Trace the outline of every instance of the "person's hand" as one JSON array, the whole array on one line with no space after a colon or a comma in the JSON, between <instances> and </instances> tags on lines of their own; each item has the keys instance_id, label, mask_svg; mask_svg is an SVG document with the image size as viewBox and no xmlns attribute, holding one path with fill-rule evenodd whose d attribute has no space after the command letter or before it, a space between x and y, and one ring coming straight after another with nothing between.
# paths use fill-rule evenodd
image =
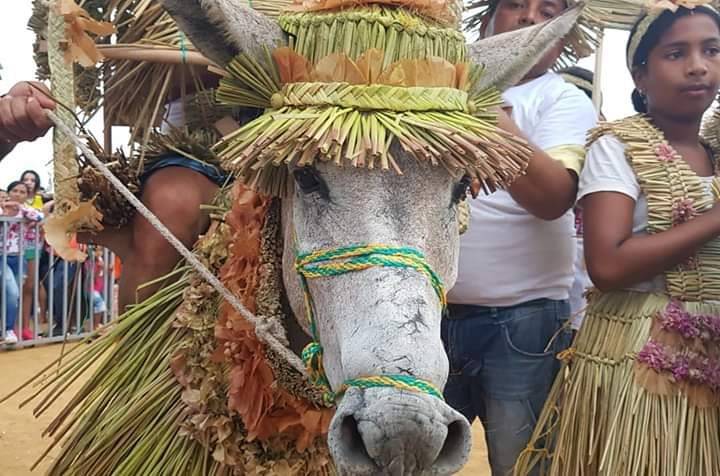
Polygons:
<instances>
[{"instance_id":1,"label":"person's hand","mask_svg":"<svg viewBox=\"0 0 720 476\"><path fill-rule=\"evenodd\" d=\"M5 201L2 205L4 215L11 216L16 216L20 209L20 205L19 203L14 201L8 200L9 201Z\"/></svg>"},{"instance_id":2,"label":"person's hand","mask_svg":"<svg viewBox=\"0 0 720 476\"><path fill-rule=\"evenodd\" d=\"M42 211L43 213L46 217L52 213L54 205L54 200L51 200L43 204Z\"/></svg>"},{"instance_id":3,"label":"person's hand","mask_svg":"<svg viewBox=\"0 0 720 476\"><path fill-rule=\"evenodd\" d=\"M518 136L522 136L521 132L513 120L510 116L512 109L511 107L497 107L496 109L498 124L497 124L500 129Z\"/></svg>"},{"instance_id":4,"label":"person's hand","mask_svg":"<svg viewBox=\"0 0 720 476\"><path fill-rule=\"evenodd\" d=\"M55 109L55 102L41 92L37 88L49 93L48 89L40 82L20 82L13 86L7 94L0 99L0 144L13 144L23 141L33 141L39 137L43 136L52 125L42 109Z\"/></svg>"}]
</instances>

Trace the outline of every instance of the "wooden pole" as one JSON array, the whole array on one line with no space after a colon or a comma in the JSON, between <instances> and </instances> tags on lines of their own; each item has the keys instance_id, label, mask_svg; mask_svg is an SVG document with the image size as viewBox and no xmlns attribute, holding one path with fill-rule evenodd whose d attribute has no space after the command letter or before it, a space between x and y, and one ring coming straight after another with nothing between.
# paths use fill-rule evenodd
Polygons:
<instances>
[{"instance_id":1,"label":"wooden pole","mask_svg":"<svg viewBox=\"0 0 720 476\"><path fill-rule=\"evenodd\" d=\"M106 156L111 157L113 148L112 141L112 125L110 122L108 114L107 109L103 103L103 146ZM110 76L109 67L105 67L103 70L103 94L106 89L108 82Z\"/></svg>"},{"instance_id":2,"label":"wooden pole","mask_svg":"<svg viewBox=\"0 0 720 476\"><path fill-rule=\"evenodd\" d=\"M179 49L166 47L138 46L122 45L98 45L98 49L106 59L121 60L146 61L156 63L181 64L185 64L205 66L213 66L214 64L200 53L196 51L189 51L183 52Z\"/></svg>"},{"instance_id":3,"label":"wooden pole","mask_svg":"<svg viewBox=\"0 0 720 476\"><path fill-rule=\"evenodd\" d=\"M595 54L595 64L593 80L593 87L592 98L593 104L597 112L600 113L602 100L601 88L602 80L602 64L604 44L604 29L600 31L598 38L598 47Z\"/></svg>"}]
</instances>

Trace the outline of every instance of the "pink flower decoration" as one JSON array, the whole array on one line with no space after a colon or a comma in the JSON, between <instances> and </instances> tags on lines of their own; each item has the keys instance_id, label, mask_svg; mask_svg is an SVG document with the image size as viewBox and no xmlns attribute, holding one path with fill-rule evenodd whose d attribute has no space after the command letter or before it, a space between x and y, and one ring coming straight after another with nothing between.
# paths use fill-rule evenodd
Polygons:
<instances>
[{"instance_id":1,"label":"pink flower decoration","mask_svg":"<svg viewBox=\"0 0 720 476\"><path fill-rule=\"evenodd\" d=\"M661 325L664 331L676 333L688 339L698 338L704 341L716 341L720 340L720 316L714 315L694 315L686 311L678 301L673 300L668 305L665 310L661 311L657 316L658 321Z\"/></svg>"},{"instance_id":2,"label":"pink flower decoration","mask_svg":"<svg viewBox=\"0 0 720 476\"><path fill-rule=\"evenodd\" d=\"M697 215L697 213L694 207L694 201L690 198L679 198L674 201L672 207L672 221L674 225L677 225L688 221Z\"/></svg>"},{"instance_id":3,"label":"pink flower decoration","mask_svg":"<svg viewBox=\"0 0 720 476\"><path fill-rule=\"evenodd\" d=\"M671 332L675 332L686 338L693 338L701 336L698 327L698 323L696 317L691 315L683 309L679 303L675 301L671 301L666 308L658 317L664 330Z\"/></svg>"},{"instance_id":4,"label":"pink flower decoration","mask_svg":"<svg viewBox=\"0 0 720 476\"><path fill-rule=\"evenodd\" d=\"M665 371L669 369L669 364L662 345L650 340L646 344L642 350L637 354L637 361L646 365L657 372Z\"/></svg>"},{"instance_id":5,"label":"pink flower decoration","mask_svg":"<svg viewBox=\"0 0 720 476\"><path fill-rule=\"evenodd\" d=\"M662 143L655 148L655 152L658 158L663 161L668 162L674 161L676 158L676 154L674 149L668 144Z\"/></svg>"}]
</instances>

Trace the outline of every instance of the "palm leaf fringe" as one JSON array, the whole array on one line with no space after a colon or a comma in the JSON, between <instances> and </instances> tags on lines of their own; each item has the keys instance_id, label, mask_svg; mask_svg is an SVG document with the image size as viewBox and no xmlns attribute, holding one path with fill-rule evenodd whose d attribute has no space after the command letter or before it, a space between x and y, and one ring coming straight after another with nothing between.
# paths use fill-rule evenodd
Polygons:
<instances>
[{"instance_id":1,"label":"palm leaf fringe","mask_svg":"<svg viewBox=\"0 0 720 476\"><path fill-rule=\"evenodd\" d=\"M180 422L184 409L177 383L168 364L183 332L170 326L176 308L182 300L186 280L181 280L157 292L149 301L130 310L111 327L100 332L106 333L81 352L65 362L59 372L43 383L43 388L24 403L41 398L33 411L36 416L46 412L68 386L84 375L98 360L102 360L97 369L74 397L52 422L43 435L53 437L53 442L43 455L62 442L63 451L48 472L52 475L133 475L138 474L167 475L186 474L201 475L218 469L201 444L181 436Z\"/></svg>"}]
</instances>

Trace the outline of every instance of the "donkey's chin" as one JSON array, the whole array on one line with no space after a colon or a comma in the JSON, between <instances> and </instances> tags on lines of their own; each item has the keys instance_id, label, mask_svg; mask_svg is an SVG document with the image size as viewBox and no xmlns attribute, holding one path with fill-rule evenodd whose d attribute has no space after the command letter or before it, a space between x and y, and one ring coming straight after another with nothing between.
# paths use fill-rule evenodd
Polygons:
<instances>
[{"instance_id":1,"label":"donkey's chin","mask_svg":"<svg viewBox=\"0 0 720 476\"><path fill-rule=\"evenodd\" d=\"M466 463L471 449L471 428L466 418L436 397L392 388L374 388L368 389L350 388L338 406L330 426L328 439L331 453L341 475L441 475L452 474L460 470Z\"/></svg>"}]
</instances>

